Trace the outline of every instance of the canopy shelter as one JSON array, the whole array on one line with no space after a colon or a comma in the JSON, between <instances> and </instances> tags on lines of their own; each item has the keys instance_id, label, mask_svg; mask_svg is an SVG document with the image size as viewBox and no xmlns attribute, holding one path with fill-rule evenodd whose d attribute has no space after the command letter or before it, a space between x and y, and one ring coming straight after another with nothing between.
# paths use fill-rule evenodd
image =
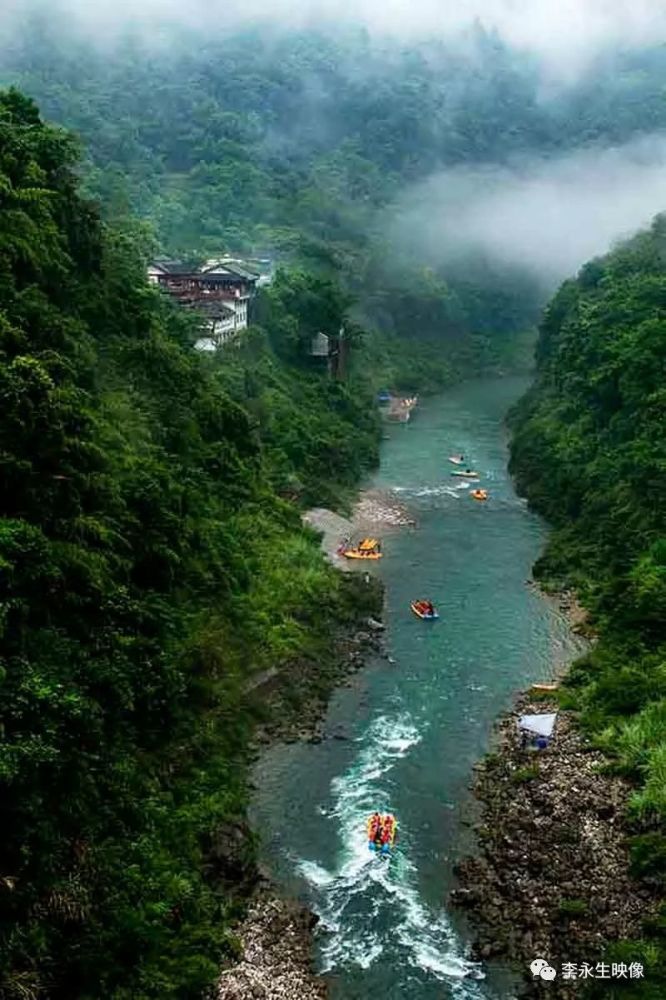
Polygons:
<instances>
[{"instance_id":1,"label":"canopy shelter","mask_svg":"<svg viewBox=\"0 0 666 1000\"><path fill-rule=\"evenodd\" d=\"M552 735L557 717L557 713L548 713L546 714L532 714L520 716L517 724L520 731L526 732L531 734L548 738Z\"/></svg>"}]
</instances>

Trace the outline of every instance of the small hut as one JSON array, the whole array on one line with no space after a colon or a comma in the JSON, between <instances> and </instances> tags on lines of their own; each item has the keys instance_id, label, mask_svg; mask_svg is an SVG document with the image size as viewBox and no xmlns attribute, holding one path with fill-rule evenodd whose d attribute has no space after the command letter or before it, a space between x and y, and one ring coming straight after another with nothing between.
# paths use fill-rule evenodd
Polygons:
<instances>
[{"instance_id":1,"label":"small hut","mask_svg":"<svg viewBox=\"0 0 666 1000\"><path fill-rule=\"evenodd\" d=\"M330 351L329 337L322 332L318 332L312 339L310 352L313 357L319 357L328 359Z\"/></svg>"}]
</instances>

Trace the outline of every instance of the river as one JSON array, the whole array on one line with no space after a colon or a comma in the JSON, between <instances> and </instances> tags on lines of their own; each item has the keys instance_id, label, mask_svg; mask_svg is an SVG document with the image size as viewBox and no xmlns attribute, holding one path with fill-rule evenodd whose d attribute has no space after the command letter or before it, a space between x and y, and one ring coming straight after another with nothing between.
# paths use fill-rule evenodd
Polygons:
<instances>
[{"instance_id":1,"label":"river","mask_svg":"<svg viewBox=\"0 0 666 1000\"><path fill-rule=\"evenodd\" d=\"M525 581L545 541L546 527L516 494L507 472L507 440L502 418L527 385L522 378L477 380L425 400L409 424L390 426L372 487L395 491L416 518L418 526L386 535L383 560L375 568L386 586L387 649L394 662L373 662L333 697L326 720L327 737L320 743L272 747L256 766L252 821L262 836L264 861L286 892L300 895L321 918L316 957L319 970L328 973L333 1000L353 1000L375 996L396 1000L507 998L513 994L510 975L503 968L475 966L466 959L468 931L447 905L454 861L469 848L469 819L474 810L468 788L474 763L487 751L493 721L511 702L512 694L532 681L550 679L555 665L568 661L576 648L563 618ZM399 821L400 842L389 862L367 852L363 821L374 809L394 811ZM452 479L447 455L461 452L479 472L491 498L484 504L472 500L468 485ZM421 622L409 612L414 597L430 597L441 611L439 622Z\"/></svg>"}]
</instances>

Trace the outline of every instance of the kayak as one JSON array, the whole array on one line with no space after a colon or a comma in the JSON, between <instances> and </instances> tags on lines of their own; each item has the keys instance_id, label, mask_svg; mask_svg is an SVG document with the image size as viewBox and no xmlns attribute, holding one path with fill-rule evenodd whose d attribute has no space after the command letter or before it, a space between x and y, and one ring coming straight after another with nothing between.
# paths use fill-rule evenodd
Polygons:
<instances>
[{"instance_id":1,"label":"kayak","mask_svg":"<svg viewBox=\"0 0 666 1000\"><path fill-rule=\"evenodd\" d=\"M456 465L460 465L464 463L464 456L449 456L449 462Z\"/></svg>"},{"instance_id":2,"label":"kayak","mask_svg":"<svg viewBox=\"0 0 666 1000\"><path fill-rule=\"evenodd\" d=\"M370 816L366 822L366 828L368 839L368 850L385 855L389 854L396 840L397 828L397 822L395 818L392 814L384 814L379 816L379 824L375 816Z\"/></svg>"},{"instance_id":3,"label":"kayak","mask_svg":"<svg viewBox=\"0 0 666 1000\"><path fill-rule=\"evenodd\" d=\"M411 602L410 607L414 614L418 617L423 620L434 620L439 618L439 614L435 610L434 613L429 613L424 611L418 607L418 602Z\"/></svg>"},{"instance_id":4,"label":"kayak","mask_svg":"<svg viewBox=\"0 0 666 1000\"><path fill-rule=\"evenodd\" d=\"M479 473L475 471L470 470L468 471L451 472L450 475L454 477L469 479L479 479Z\"/></svg>"}]
</instances>

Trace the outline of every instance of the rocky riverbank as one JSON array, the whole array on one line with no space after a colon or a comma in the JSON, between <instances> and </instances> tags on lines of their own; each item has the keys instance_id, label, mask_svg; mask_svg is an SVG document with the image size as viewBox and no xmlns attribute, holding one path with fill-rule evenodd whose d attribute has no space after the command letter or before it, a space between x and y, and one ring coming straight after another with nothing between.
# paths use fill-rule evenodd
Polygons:
<instances>
[{"instance_id":1,"label":"rocky riverbank","mask_svg":"<svg viewBox=\"0 0 666 1000\"><path fill-rule=\"evenodd\" d=\"M351 682L352 676L372 658L386 658L383 642L384 625L381 620L382 588L378 581L371 579L362 585L374 613L363 618L353 632L341 632L332 639L332 655L315 663L305 661L292 663L286 675L279 673L269 676L259 692L268 717L266 722L258 725L255 736L255 745L258 753L261 747L277 741L290 743L302 740L318 742L329 736L324 730L323 721L330 696L335 689Z\"/></svg>"},{"instance_id":2,"label":"rocky riverbank","mask_svg":"<svg viewBox=\"0 0 666 1000\"><path fill-rule=\"evenodd\" d=\"M576 592L570 589L558 590L553 590L537 581L532 579L525 582L531 587L538 591L555 609L559 615L566 619L570 629L574 634L583 637L589 641L594 641L596 634L588 611L580 601Z\"/></svg>"},{"instance_id":3,"label":"rocky riverbank","mask_svg":"<svg viewBox=\"0 0 666 1000\"><path fill-rule=\"evenodd\" d=\"M457 870L460 886L452 894L452 902L467 910L477 933L475 957L481 959L501 956L515 962L525 974L527 996L565 998L576 996L582 981L562 979L562 963L587 963L594 967L607 943L638 934L642 920L658 905L648 887L631 880L624 817L630 787L624 780L605 772L605 760L576 729L573 713L559 711L554 737L546 751L523 749L516 722L519 714L558 711L556 702L524 696L499 724L495 750L477 766L474 790L482 809L478 855L461 862ZM537 957L547 960L558 972L556 981L534 980L528 965Z\"/></svg>"},{"instance_id":4,"label":"rocky riverbank","mask_svg":"<svg viewBox=\"0 0 666 1000\"><path fill-rule=\"evenodd\" d=\"M415 520L403 502L391 490L366 490L361 493L353 511L352 524L355 531L359 532L370 531L378 531L384 528L399 528L415 525Z\"/></svg>"},{"instance_id":5,"label":"rocky riverbank","mask_svg":"<svg viewBox=\"0 0 666 1000\"><path fill-rule=\"evenodd\" d=\"M326 985L312 972L310 955L312 930L317 920L304 906L277 898L267 888L256 895L238 932L241 957L238 963L222 973L215 996L219 1000L303 1000L323 1000L326 996Z\"/></svg>"}]
</instances>

